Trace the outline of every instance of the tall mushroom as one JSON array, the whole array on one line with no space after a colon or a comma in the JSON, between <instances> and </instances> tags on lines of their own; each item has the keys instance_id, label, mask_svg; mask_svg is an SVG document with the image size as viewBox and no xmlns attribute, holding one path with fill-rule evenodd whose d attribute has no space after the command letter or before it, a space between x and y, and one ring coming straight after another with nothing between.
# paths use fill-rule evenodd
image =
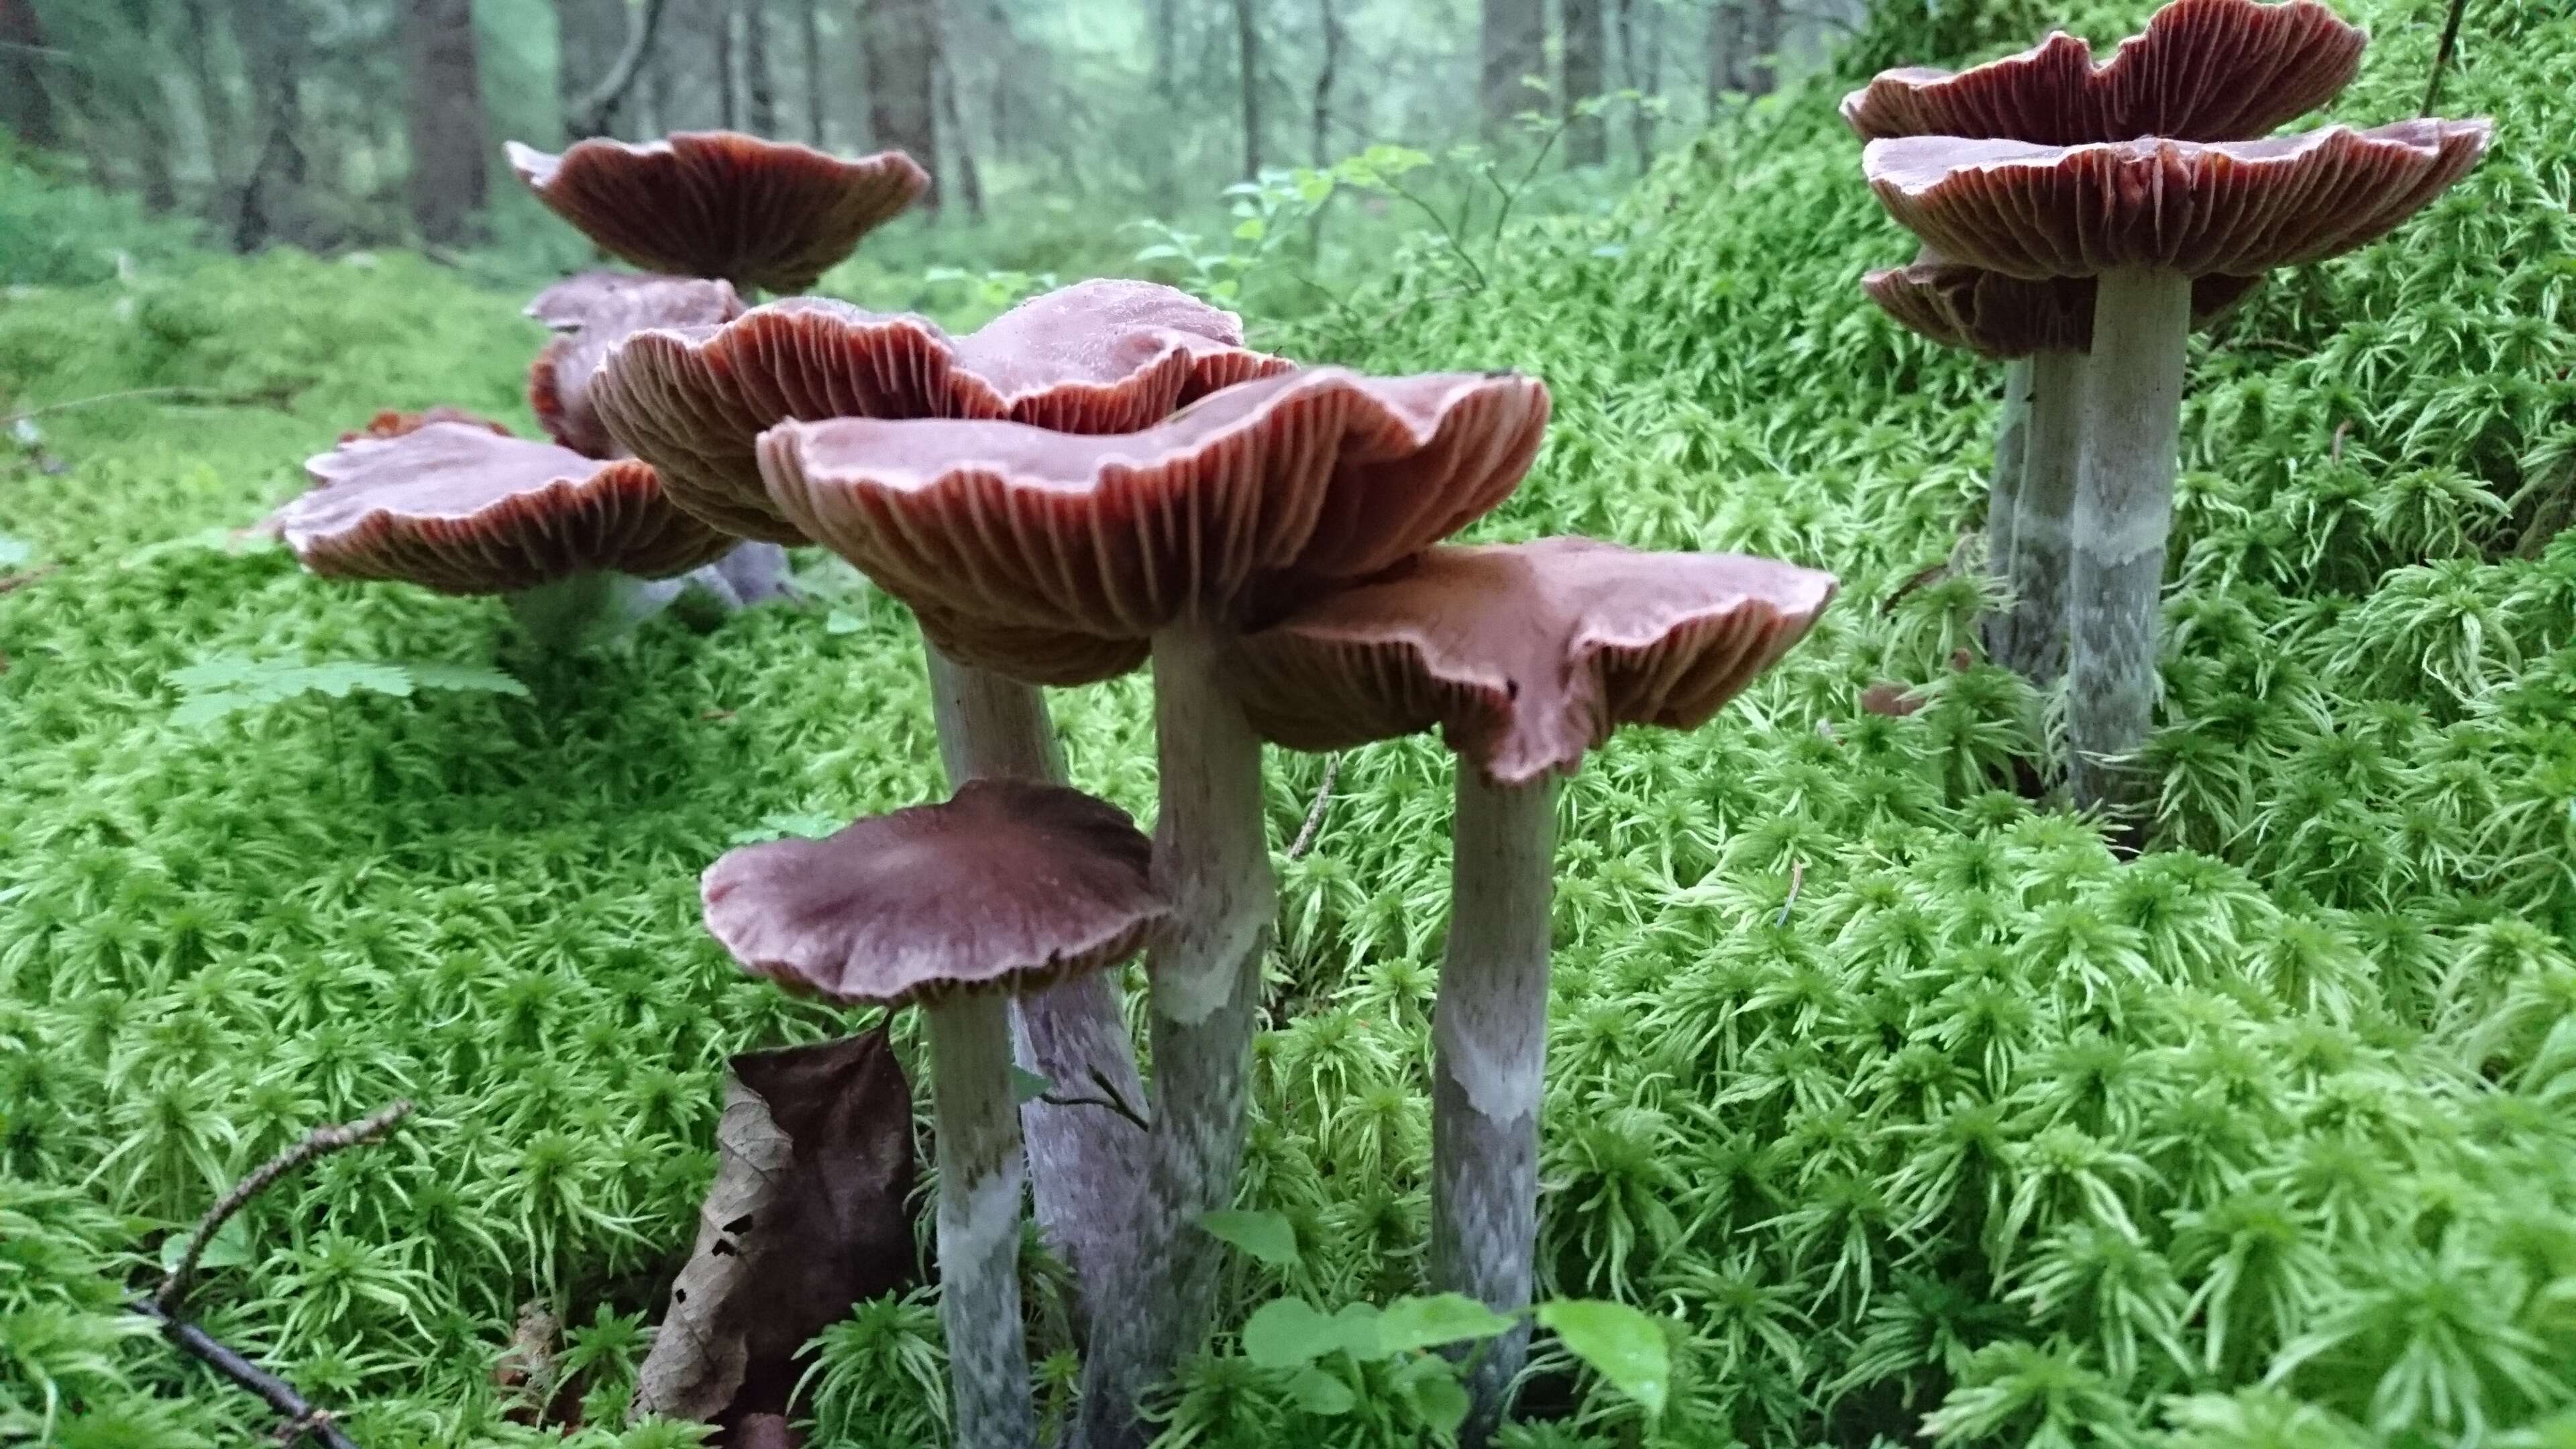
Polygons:
<instances>
[{"instance_id":1,"label":"tall mushroom","mask_svg":"<svg viewBox=\"0 0 2576 1449\"><path fill-rule=\"evenodd\" d=\"M1452 904L1434 1024L1432 1287L1470 1295L1507 1314L1529 1303L1535 1238L1537 1113L1543 1081L1556 783L1623 724L1695 729L1803 637L1836 591L1830 575L1766 559L1721 554L1643 553L1580 537L1516 545L1435 548L1384 580L1349 588L1233 642L1226 677L1262 737L1299 750L1333 750L1439 727L1457 759ZM1483 1358L1473 1385L1477 1424L1492 1425L1527 1344L1516 1334Z\"/></svg>"},{"instance_id":2,"label":"tall mushroom","mask_svg":"<svg viewBox=\"0 0 2576 1449\"><path fill-rule=\"evenodd\" d=\"M649 466L633 460L600 461L552 444L510 437L478 423L440 420L388 437L359 436L306 463L315 486L276 511L268 522L313 573L329 577L406 581L451 594L501 594L529 634L551 647L576 648L606 642L677 594L681 576L726 554L736 541L672 505Z\"/></svg>"},{"instance_id":3,"label":"tall mushroom","mask_svg":"<svg viewBox=\"0 0 2576 1449\"><path fill-rule=\"evenodd\" d=\"M2367 36L2313 0L2173 0L2098 66L2083 39L2056 31L2032 49L1957 73L1920 66L1888 70L1842 100L1841 115L1864 142L1923 134L2072 145L2153 135L2200 142L2257 138L2338 94L2355 74ZM2059 289L2045 296L1929 252L1913 266L1870 274L1863 284L1897 319L1947 345L1965 345L2008 361L1986 531L1991 567L2012 586L2017 608L1989 629L1989 652L2040 684L2053 683L2063 666L2062 614L2083 354L2089 346L2092 294ZM2224 285L2205 278L2195 290L2194 315L2204 321L2233 302ZM2023 319L2052 304L2059 312L2054 327L2028 327L2038 345L2022 346Z\"/></svg>"},{"instance_id":4,"label":"tall mushroom","mask_svg":"<svg viewBox=\"0 0 2576 1449\"><path fill-rule=\"evenodd\" d=\"M2067 585L2070 573L2080 404L2093 324L2095 284L2087 277L2033 282L1946 261L1928 250L1909 266L1869 273L1862 282L1867 295L1899 323L1936 343L2007 361L2007 424L1998 439L1995 490L1989 507L1988 546L2013 600L2011 610L1988 627L1988 654L2043 687L2057 683L2066 663ZM2219 275L2195 279L2192 295L2193 323L2205 326L2241 301L2260 279Z\"/></svg>"},{"instance_id":5,"label":"tall mushroom","mask_svg":"<svg viewBox=\"0 0 2576 1449\"><path fill-rule=\"evenodd\" d=\"M1534 457L1548 408L1543 387L1513 373L1374 379L1320 369L1229 387L1157 427L1129 434L1078 437L1000 421L786 423L762 435L758 452L772 500L789 520L916 608L925 632L943 652L1020 679L1062 684L1119 673L1151 655L1161 802L1155 828L1155 875L1173 914L1148 942L1155 1105L1134 1272L1113 1286L1123 1310L1098 1327L1086 1371L1084 1421L1099 1445L1128 1440L1137 1394L1201 1342L1213 1312L1220 1249L1196 1219L1230 1203L1244 1137L1248 1057L1274 882L1261 814L1260 743L1222 674L1229 639L1248 617L1393 567L1506 498Z\"/></svg>"},{"instance_id":6,"label":"tall mushroom","mask_svg":"<svg viewBox=\"0 0 2576 1449\"><path fill-rule=\"evenodd\" d=\"M1886 210L1944 258L2026 279L2097 278L2092 360L2084 389L2077 479L2069 727L2077 803L2125 812L2143 803L2144 785L2127 761L2148 735L2156 696L2156 622L2177 457L2182 376L2195 277L2245 276L2343 254L2383 235L2468 172L2492 134L2489 121L2414 120L2360 131L2345 126L2248 142L2201 143L2160 138L2070 146L1924 135L1870 143L1863 168Z\"/></svg>"},{"instance_id":7,"label":"tall mushroom","mask_svg":"<svg viewBox=\"0 0 2576 1449\"><path fill-rule=\"evenodd\" d=\"M1243 349L1239 319L1166 286L1103 279L1061 288L1024 302L970 335L953 339L922 317L875 315L836 301L802 298L767 304L723 325L647 330L626 338L599 372L592 396L609 431L659 468L679 502L716 526L751 539L803 543L807 535L770 500L754 446L763 430L785 421L842 417L1007 419L1063 432L1114 432L1149 426L1218 387L1291 370L1287 361ZM1114 1271L1143 1171L1143 1148L1122 1118L1039 1099L1023 1107L1041 1230L1075 1273L1079 1327L1086 1328ZM1134 667L1141 643L1088 644L1047 653L1052 670L1014 678L969 665L925 639L924 652L941 749L951 782L999 774L1063 783L1064 762L1036 684L1086 680ZM1071 1087L1141 1101L1142 1087L1117 994L1107 978L1086 976L1015 1002L1014 1022L1029 1069Z\"/></svg>"},{"instance_id":8,"label":"tall mushroom","mask_svg":"<svg viewBox=\"0 0 2576 1449\"><path fill-rule=\"evenodd\" d=\"M843 1004L920 1005L929 1054L939 1180L936 1238L958 1443L985 1449L1023 1449L1036 1439L1017 1275L1022 1169L1006 999L1013 994L1114 966L1133 954L1165 910L1150 881L1148 842L1118 808L1067 788L1013 780L972 780L946 802L863 819L823 840L784 840L734 850L705 872L702 890L707 928L746 968Z\"/></svg>"}]
</instances>

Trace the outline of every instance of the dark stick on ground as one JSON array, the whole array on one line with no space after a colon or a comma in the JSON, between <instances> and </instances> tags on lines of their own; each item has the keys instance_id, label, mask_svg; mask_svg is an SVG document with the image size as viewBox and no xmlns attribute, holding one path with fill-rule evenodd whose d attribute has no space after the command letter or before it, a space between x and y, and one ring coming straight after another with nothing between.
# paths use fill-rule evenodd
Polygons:
<instances>
[{"instance_id":1,"label":"dark stick on ground","mask_svg":"<svg viewBox=\"0 0 2576 1449\"><path fill-rule=\"evenodd\" d=\"M329 1449L356 1449L355 1443L337 1429L333 1411L314 1407L291 1386L179 1316L180 1303L204 1251L222 1226L256 1195L293 1170L321 1156L378 1139L413 1111L413 1103L398 1101L368 1118L319 1129L242 1180L202 1218L171 1270L152 1294L131 1299L130 1309L157 1322L166 1340L258 1397L286 1419L277 1434L282 1443L292 1444L313 1436Z\"/></svg>"},{"instance_id":2,"label":"dark stick on ground","mask_svg":"<svg viewBox=\"0 0 2576 1449\"><path fill-rule=\"evenodd\" d=\"M2466 7L2466 0L2450 0L2444 27L2440 37L2419 116L2430 117L2433 113L2445 74L2454 54Z\"/></svg>"},{"instance_id":3,"label":"dark stick on ground","mask_svg":"<svg viewBox=\"0 0 2576 1449\"><path fill-rule=\"evenodd\" d=\"M1287 850L1286 859L1292 862L1300 859L1311 849L1322 824L1338 779L1340 756L1336 753L1326 757L1323 778L1314 801L1298 833Z\"/></svg>"}]
</instances>

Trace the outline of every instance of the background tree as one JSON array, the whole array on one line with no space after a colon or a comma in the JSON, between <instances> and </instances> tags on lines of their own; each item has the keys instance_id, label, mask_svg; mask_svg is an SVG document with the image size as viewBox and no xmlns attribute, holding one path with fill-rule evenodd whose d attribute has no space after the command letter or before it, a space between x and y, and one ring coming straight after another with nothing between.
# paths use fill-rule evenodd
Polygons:
<instances>
[{"instance_id":1,"label":"background tree","mask_svg":"<svg viewBox=\"0 0 2576 1449\"><path fill-rule=\"evenodd\" d=\"M934 181L921 206L935 217L944 198L937 179L939 159L935 87L940 58L936 0L867 0L862 32L871 144L880 149L900 149L932 171Z\"/></svg>"},{"instance_id":2,"label":"background tree","mask_svg":"<svg viewBox=\"0 0 2576 1449\"><path fill-rule=\"evenodd\" d=\"M44 71L51 56L31 0L0 0L0 123L28 146L51 147L60 143L50 92L51 81Z\"/></svg>"},{"instance_id":3,"label":"background tree","mask_svg":"<svg viewBox=\"0 0 2576 1449\"><path fill-rule=\"evenodd\" d=\"M1561 0L1563 26L1561 103L1571 120L1565 137L1567 163L1578 166L1598 166L1607 160L1607 126L1601 114L1578 115L1577 106L1606 92L1605 67L1606 24L1602 0Z\"/></svg>"},{"instance_id":4,"label":"background tree","mask_svg":"<svg viewBox=\"0 0 2576 1449\"><path fill-rule=\"evenodd\" d=\"M1483 129L1488 138L1506 134L1520 113L1531 108L1537 99L1523 83L1525 78L1543 72L1545 66L1546 16L1544 0L1483 0L1481 12L1478 91Z\"/></svg>"},{"instance_id":5,"label":"background tree","mask_svg":"<svg viewBox=\"0 0 2576 1449\"><path fill-rule=\"evenodd\" d=\"M485 198L488 144L481 90L472 0L403 0L402 35L408 73L408 134L411 163L408 184L412 221L423 239L438 245L456 245L474 240Z\"/></svg>"}]
</instances>

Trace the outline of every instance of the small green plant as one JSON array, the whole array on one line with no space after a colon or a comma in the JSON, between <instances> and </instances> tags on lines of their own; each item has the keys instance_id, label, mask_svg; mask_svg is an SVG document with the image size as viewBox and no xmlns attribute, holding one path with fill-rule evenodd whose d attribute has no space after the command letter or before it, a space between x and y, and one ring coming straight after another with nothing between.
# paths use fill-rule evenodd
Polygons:
<instances>
[{"instance_id":1,"label":"small green plant","mask_svg":"<svg viewBox=\"0 0 2576 1449\"><path fill-rule=\"evenodd\" d=\"M238 654L217 654L170 672L165 680L181 692L170 718L174 725L199 730L240 713L310 694L338 700L362 693L406 699L421 691L497 694L526 699L529 690L514 677L487 667L438 662L341 659L311 663L276 658L260 659Z\"/></svg>"}]
</instances>

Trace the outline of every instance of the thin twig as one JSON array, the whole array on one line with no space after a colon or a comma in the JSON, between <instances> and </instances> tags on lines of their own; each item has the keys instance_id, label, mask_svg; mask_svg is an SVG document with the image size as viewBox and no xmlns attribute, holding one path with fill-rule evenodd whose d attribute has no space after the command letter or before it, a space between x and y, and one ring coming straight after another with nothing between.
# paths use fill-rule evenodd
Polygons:
<instances>
[{"instance_id":1,"label":"thin twig","mask_svg":"<svg viewBox=\"0 0 2576 1449\"><path fill-rule=\"evenodd\" d=\"M1116 1087L1097 1066L1090 1068L1091 1079L1104 1095L1100 1098L1069 1096L1053 1093L1042 1093L1037 1100L1053 1106L1092 1106L1110 1110L1142 1131L1151 1132L1151 1123L1121 1097Z\"/></svg>"},{"instance_id":2,"label":"thin twig","mask_svg":"<svg viewBox=\"0 0 2576 1449\"><path fill-rule=\"evenodd\" d=\"M567 117L573 140L606 133L611 115L636 80L653 45L666 4L664 0L645 0L641 14L632 20L625 43L598 85L568 108Z\"/></svg>"},{"instance_id":3,"label":"thin twig","mask_svg":"<svg viewBox=\"0 0 2576 1449\"><path fill-rule=\"evenodd\" d=\"M354 1442L338 1429L333 1415L310 1404L289 1384L262 1369L206 1333L202 1328L180 1319L153 1298L138 1296L129 1303L132 1310L159 1323L163 1334L174 1346L203 1362L239 1386L258 1396L286 1420L281 1437L290 1444L307 1435L316 1436L327 1449L358 1449Z\"/></svg>"},{"instance_id":4,"label":"thin twig","mask_svg":"<svg viewBox=\"0 0 2576 1449\"><path fill-rule=\"evenodd\" d=\"M38 406L0 418L0 426L9 426L47 414L110 402L151 397L183 396L212 398L235 403L258 401L265 395L205 387L172 385L125 390L72 399Z\"/></svg>"},{"instance_id":5,"label":"thin twig","mask_svg":"<svg viewBox=\"0 0 2576 1449\"><path fill-rule=\"evenodd\" d=\"M1803 882L1803 858L1793 859L1789 889L1783 906L1774 923L1775 929L1786 928Z\"/></svg>"},{"instance_id":6,"label":"thin twig","mask_svg":"<svg viewBox=\"0 0 2576 1449\"><path fill-rule=\"evenodd\" d=\"M1286 854L1286 860L1293 862L1303 857L1312 847L1322 824L1338 779L1340 756L1336 753L1327 756L1323 778L1311 807Z\"/></svg>"},{"instance_id":7,"label":"thin twig","mask_svg":"<svg viewBox=\"0 0 2576 1449\"><path fill-rule=\"evenodd\" d=\"M174 1316L202 1254L222 1226L250 1200L281 1177L320 1156L375 1140L413 1112L413 1103L403 1099L366 1118L314 1130L306 1138L241 1180L200 1222L177 1261L150 1298L158 1317Z\"/></svg>"},{"instance_id":8,"label":"thin twig","mask_svg":"<svg viewBox=\"0 0 2576 1449\"><path fill-rule=\"evenodd\" d=\"M2444 28L2439 39L2419 118L2432 116L2446 71L2453 57L2466 6L2466 0L2450 0Z\"/></svg>"}]
</instances>

